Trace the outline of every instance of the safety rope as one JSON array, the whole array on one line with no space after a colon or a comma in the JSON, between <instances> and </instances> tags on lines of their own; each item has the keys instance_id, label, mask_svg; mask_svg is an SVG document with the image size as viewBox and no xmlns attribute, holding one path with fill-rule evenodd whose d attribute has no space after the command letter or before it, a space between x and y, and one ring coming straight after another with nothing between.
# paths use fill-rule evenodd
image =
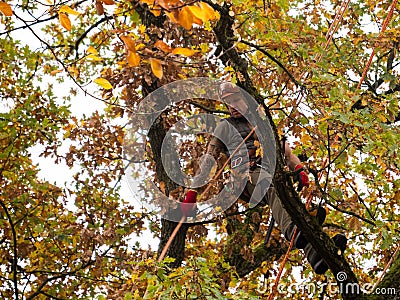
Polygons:
<instances>
[{"instance_id":1,"label":"safety rope","mask_svg":"<svg viewBox=\"0 0 400 300\"><path fill-rule=\"evenodd\" d=\"M325 36L326 41L325 42L323 46L323 50L325 51L327 49L331 42L333 38L333 36L336 32L343 19L343 17L347 9L350 2L350 0L346 0L345 2L342 2L340 7L338 8L333 21L328 29L328 30ZM289 113L288 118L289 118L292 113L293 112L296 111L299 105L302 101L304 97L304 93L301 90L293 106L292 110L293 111ZM322 52L318 52L314 60L316 62L320 62L322 58ZM300 79L305 79L311 74L307 71L305 71L300 75Z\"/></svg>"},{"instance_id":2,"label":"safety rope","mask_svg":"<svg viewBox=\"0 0 400 300\"><path fill-rule=\"evenodd\" d=\"M375 283L373 288L372 291L375 291L376 288L381 281L386 272L389 268L393 262L400 248L400 245L398 245L397 248L389 261L386 265L384 269L377 282Z\"/></svg>"},{"instance_id":3,"label":"safety rope","mask_svg":"<svg viewBox=\"0 0 400 300\"><path fill-rule=\"evenodd\" d=\"M323 47L324 50L326 50L332 40L333 35L337 30L343 18L344 14L348 7L350 0L345 0L347 1L343 2L337 11L334 19L326 34L326 41ZM272 300L276 291L279 282L285 265L289 257L290 252L292 248L296 237L298 232L297 226L294 231L287 251L280 265L277 277L276 277L269 296L267 300ZM312 192L310 191L306 198L306 209L308 210L311 203L312 197ZM327 156L322 165L322 169L324 169L329 160ZM302 93L298 99L295 108L300 103L304 94ZM322 58L322 54L318 54L315 59L318 63ZM301 74L302 78L308 76L308 71ZM322 176L322 172L318 176L318 182Z\"/></svg>"},{"instance_id":4,"label":"safety rope","mask_svg":"<svg viewBox=\"0 0 400 300\"><path fill-rule=\"evenodd\" d=\"M336 15L334 20L331 25L326 36L327 40L324 46L325 51L332 39L334 33L338 28L343 18L344 14L348 7L350 0L345 1L347 2L342 3ZM284 258L282 262L277 276L268 299L269 300L273 299L278 284L290 252L293 246L297 233L297 227L296 227L293 234L290 244ZM392 17L395 8L398 0L394 0L386 17L383 23L381 31L377 39L380 39L385 31L388 24ZM367 72L372 62L375 52L375 46L365 67L359 82L357 89L361 88L361 85L365 78ZM395 255L394 254L392 258L387 265L381 277L375 285L374 290L381 279L383 275L391 264L393 259ZM306 203L307 210L311 202L311 191L308 195ZM324 169L329 158L325 158L322 169ZM322 54L316 57L316 61L320 61ZM321 180L322 173L320 173L318 180ZM398 246L395 253L396 254L399 250L400 246ZM301 101L301 96L299 102ZM305 73L301 74L304 75Z\"/></svg>"},{"instance_id":5,"label":"safety rope","mask_svg":"<svg viewBox=\"0 0 400 300\"><path fill-rule=\"evenodd\" d=\"M272 287L271 292L268 298L268 300L272 300L276 291L279 282L285 265L289 257L290 252L294 244L295 239L298 233L298 230L297 226L296 226L294 231L289 245L286 253L280 265L280 266L277 277L275 279L274 284ZM306 199L306 209L308 210L311 203L312 197L312 192L310 191L307 196ZM324 169L329 161L328 157L324 160L322 169ZM323 172L319 173L318 182L322 177L322 173Z\"/></svg>"},{"instance_id":6,"label":"safety rope","mask_svg":"<svg viewBox=\"0 0 400 300\"><path fill-rule=\"evenodd\" d=\"M392 17L394 9L395 9L397 2L397 0L394 0L386 17L382 25L381 31L378 37L378 41L382 36L385 31L388 24ZM374 58L376 47L376 43L367 63L363 71L362 75L358 84L357 89L359 89L366 76L368 70L372 62L373 56Z\"/></svg>"}]
</instances>

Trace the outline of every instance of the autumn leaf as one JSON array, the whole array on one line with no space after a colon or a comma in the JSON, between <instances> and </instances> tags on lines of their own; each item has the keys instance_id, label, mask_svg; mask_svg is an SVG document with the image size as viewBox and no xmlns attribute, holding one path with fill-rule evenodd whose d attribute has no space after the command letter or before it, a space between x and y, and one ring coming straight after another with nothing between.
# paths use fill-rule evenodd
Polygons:
<instances>
[{"instance_id":1,"label":"autumn leaf","mask_svg":"<svg viewBox=\"0 0 400 300\"><path fill-rule=\"evenodd\" d=\"M79 15L80 13L72 9L68 6L63 6L59 9L59 13L64 13L74 15Z\"/></svg>"},{"instance_id":2,"label":"autumn leaf","mask_svg":"<svg viewBox=\"0 0 400 300\"><path fill-rule=\"evenodd\" d=\"M113 88L109 81L107 79L103 78L98 78L93 81L100 86L105 89L111 89Z\"/></svg>"},{"instance_id":3,"label":"autumn leaf","mask_svg":"<svg viewBox=\"0 0 400 300\"><path fill-rule=\"evenodd\" d=\"M178 23L187 30L189 30L192 28L193 20L193 15L188 7L184 6L186 7L181 8L183 9L179 12L178 17Z\"/></svg>"},{"instance_id":4,"label":"autumn leaf","mask_svg":"<svg viewBox=\"0 0 400 300\"><path fill-rule=\"evenodd\" d=\"M115 4L114 0L102 0L100 1L106 5L114 5Z\"/></svg>"},{"instance_id":5,"label":"autumn leaf","mask_svg":"<svg viewBox=\"0 0 400 300\"><path fill-rule=\"evenodd\" d=\"M159 40L153 45L164 52L168 53L172 52L172 48L162 41L160 40Z\"/></svg>"},{"instance_id":6,"label":"autumn leaf","mask_svg":"<svg viewBox=\"0 0 400 300\"><path fill-rule=\"evenodd\" d=\"M179 12L176 10L174 10L170 12L165 11L165 13L170 19L173 23L179 24L178 20Z\"/></svg>"},{"instance_id":7,"label":"autumn leaf","mask_svg":"<svg viewBox=\"0 0 400 300\"><path fill-rule=\"evenodd\" d=\"M103 3L100 1L96 1L95 5L96 9L98 15L102 15L104 14L104 10Z\"/></svg>"},{"instance_id":8,"label":"autumn leaf","mask_svg":"<svg viewBox=\"0 0 400 300\"><path fill-rule=\"evenodd\" d=\"M200 2L197 4L199 4L202 11L203 15L205 19L202 21L214 20L219 19L219 13L218 13L208 4L204 2Z\"/></svg>"},{"instance_id":9,"label":"autumn leaf","mask_svg":"<svg viewBox=\"0 0 400 300\"><path fill-rule=\"evenodd\" d=\"M86 56L86 58L91 60L94 61L100 61L104 60L100 57L94 54L90 54Z\"/></svg>"},{"instance_id":10,"label":"autumn leaf","mask_svg":"<svg viewBox=\"0 0 400 300\"><path fill-rule=\"evenodd\" d=\"M0 2L0 11L6 16L12 16L13 14L12 8L11 7L8 3L1 1Z\"/></svg>"},{"instance_id":11,"label":"autumn leaf","mask_svg":"<svg viewBox=\"0 0 400 300\"><path fill-rule=\"evenodd\" d=\"M98 53L98 52L93 46L89 46L87 50L86 51L86 52L97 55Z\"/></svg>"},{"instance_id":12,"label":"autumn leaf","mask_svg":"<svg viewBox=\"0 0 400 300\"><path fill-rule=\"evenodd\" d=\"M59 13L59 20L62 26L69 31L72 29L71 21L70 20L67 14L63 13Z\"/></svg>"},{"instance_id":13,"label":"autumn leaf","mask_svg":"<svg viewBox=\"0 0 400 300\"><path fill-rule=\"evenodd\" d=\"M131 66L135 67L139 65L140 63L140 57L136 52L132 51L128 51L127 58L128 64Z\"/></svg>"},{"instance_id":14,"label":"autumn leaf","mask_svg":"<svg viewBox=\"0 0 400 300\"><path fill-rule=\"evenodd\" d=\"M175 54L183 55L189 57L195 54L198 51L193 50L193 49L177 47L178 48L173 49L172 53Z\"/></svg>"},{"instance_id":15,"label":"autumn leaf","mask_svg":"<svg viewBox=\"0 0 400 300\"><path fill-rule=\"evenodd\" d=\"M61 70L57 69L59 70L54 70L50 72L51 77L52 76L56 76L55 75L62 72L62 70Z\"/></svg>"},{"instance_id":16,"label":"autumn leaf","mask_svg":"<svg viewBox=\"0 0 400 300\"><path fill-rule=\"evenodd\" d=\"M162 65L160 60L155 58L151 58L150 60L151 66L152 71L155 76L160 79L163 77L163 72Z\"/></svg>"},{"instance_id":17,"label":"autumn leaf","mask_svg":"<svg viewBox=\"0 0 400 300\"><path fill-rule=\"evenodd\" d=\"M134 38L128 35L122 35L124 36L120 36L121 40L124 42L125 46L128 51L132 51L134 52L136 51L136 47L135 43Z\"/></svg>"},{"instance_id":18,"label":"autumn leaf","mask_svg":"<svg viewBox=\"0 0 400 300\"><path fill-rule=\"evenodd\" d=\"M194 17L194 18L193 22L200 25L203 23L211 20L218 19L218 15L213 9L213 8L206 3L204 2L200 2L195 5L187 6L187 8L191 13ZM200 23L199 21L195 22L196 20L200 20Z\"/></svg>"}]
</instances>

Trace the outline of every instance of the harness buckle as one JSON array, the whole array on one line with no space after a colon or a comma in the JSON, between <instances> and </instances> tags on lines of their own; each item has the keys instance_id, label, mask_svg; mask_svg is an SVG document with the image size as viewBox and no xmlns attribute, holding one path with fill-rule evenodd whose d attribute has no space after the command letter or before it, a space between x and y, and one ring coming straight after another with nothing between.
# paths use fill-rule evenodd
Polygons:
<instances>
[{"instance_id":1,"label":"harness buckle","mask_svg":"<svg viewBox=\"0 0 400 300\"><path fill-rule=\"evenodd\" d=\"M241 165L241 164L243 160L241 156L238 157L234 159L232 159L231 163L231 167L234 168L235 168Z\"/></svg>"}]
</instances>

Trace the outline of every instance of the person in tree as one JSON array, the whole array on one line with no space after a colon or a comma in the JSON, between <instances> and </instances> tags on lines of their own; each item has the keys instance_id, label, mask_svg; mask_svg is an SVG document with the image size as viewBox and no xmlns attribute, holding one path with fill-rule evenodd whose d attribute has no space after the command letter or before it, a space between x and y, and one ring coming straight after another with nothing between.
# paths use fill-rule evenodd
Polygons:
<instances>
[{"instance_id":1,"label":"person in tree","mask_svg":"<svg viewBox=\"0 0 400 300\"><path fill-rule=\"evenodd\" d=\"M250 135L253 127L243 115L248 109L246 98L240 88L228 82L219 85L219 96L224 103L228 103L230 117L222 120L217 126L208 144L205 158L200 163L199 174L196 174L197 181L204 181L221 152L225 152L228 157L230 152L237 148L241 141L247 137L245 144L246 153L244 158L243 153L232 156L230 169L239 170L246 164L248 168L248 179L244 189L239 198L249 203L253 198L263 205L268 204L272 213L273 218L280 228L285 238L290 241L295 231L296 226L279 199L273 185L269 184L272 180L272 176L264 166L257 150L258 138L255 132ZM318 253L305 238L302 233L298 232L295 238L294 246L299 249L304 249L307 259L317 274L323 274L328 270L328 266ZM298 190L309 186L309 178L299 158L293 153L288 143L284 141L285 160L290 171L298 171L296 178L298 182ZM193 213L198 191L192 189L187 192L184 200L181 205L182 212L185 216L189 216ZM339 250L344 251L347 241L346 237L342 234L338 234L332 238ZM326 216L326 210L319 205L314 211L314 215L321 226ZM197 182L194 186L200 186Z\"/></svg>"}]
</instances>

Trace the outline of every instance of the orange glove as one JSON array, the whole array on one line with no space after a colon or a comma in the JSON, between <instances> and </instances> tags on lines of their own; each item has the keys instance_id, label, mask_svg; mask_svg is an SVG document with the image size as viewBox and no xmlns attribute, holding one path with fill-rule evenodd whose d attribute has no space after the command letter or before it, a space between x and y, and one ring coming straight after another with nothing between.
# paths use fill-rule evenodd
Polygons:
<instances>
[{"instance_id":1,"label":"orange glove","mask_svg":"<svg viewBox=\"0 0 400 300\"><path fill-rule=\"evenodd\" d=\"M309 179L307 174L305 171L301 171L296 177L296 181L300 182L299 183L298 186L297 191L301 191L303 187L309 187ZM296 164L295 170L298 170L304 167L300 164L298 164L297 166Z\"/></svg>"},{"instance_id":2,"label":"orange glove","mask_svg":"<svg viewBox=\"0 0 400 300\"><path fill-rule=\"evenodd\" d=\"M181 204L181 208L183 215L187 217L189 216L193 216L194 212L195 214L196 199L198 194L197 192L193 190L190 190L186 193L184 201Z\"/></svg>"}]
</instances>

